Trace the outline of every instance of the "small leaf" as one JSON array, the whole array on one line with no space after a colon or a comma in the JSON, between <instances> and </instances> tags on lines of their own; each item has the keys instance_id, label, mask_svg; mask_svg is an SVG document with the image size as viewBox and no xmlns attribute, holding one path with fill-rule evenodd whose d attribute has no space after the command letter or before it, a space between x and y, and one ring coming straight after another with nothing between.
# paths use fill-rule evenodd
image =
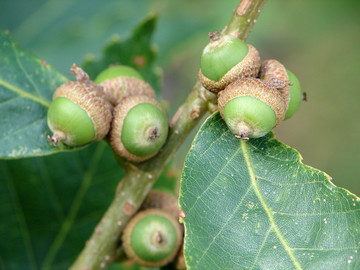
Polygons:
<instances>
[{"instance_id":1,"label":"small leaf","mask_svg":"<svg viewBox=\"0 0 360 270\"><path fill-rule=\"evenodd\" d=\"M180 205L186 216L184 220L186 230L185 245L185 255L189 269L342 269L360 269L360 199L346 190L335 186L331 183L328 175L316 169L304 165L298 152L269 136L248 141L236 140L218 113L209 118L201 128L186 159L182 177L180 196Z\"/></svg>"},{"instance_id":2,"label":"small leaf","mask_svg":"<svg viewBox=\"0 0 360 270\"><path fill-rule=\"evenodd\" d=\"M47 111L52 99L52 94L59 85L67 81L65 77L60 74L48 64L23 50L10 34L6 32L0 31L0 135L0 158L16 158L46 155L66 149L66 147L60 148L54 148L47 140L47 136L51 134L47 124Z\"/></svg>"},{"instance_id":3,"label":"small leaf","mask_svg":"<svg viewBox=\"0 0 360 270\"><path fill-rule=\"evenodd\" d=\"M14 160L0 160L0 221L0 239L0 268L10 270L46 269L57 270L68 269L81 250L113 198L116 185L124 176L124 171L119 167L114 159L111 148L104 142L98 142L80 151L62 153L45 157Z\"/></svg>"},{"instance_id":4,"label":"small leaf","mask_svg":"<svg viewBox=\"0 0 360 270\"><path fill-rule=\"evenodd\" d=\"M159 68L154 67L154 64L156 56L156 51L152 45L152 39L157 20L157 15L152 15L139 24L134 30L131 37L123 41L120 41L119 37L114 37L112 41L104 48L103 56L100 60L96 60L92 57L88 57L85 61L82 66L92 79L95 79L100 72L112 65L121 64L130 66L138 70L143 77L153 88L159 95L161 80L161 75L159 72Z\"/></svg>"}]
</instances>

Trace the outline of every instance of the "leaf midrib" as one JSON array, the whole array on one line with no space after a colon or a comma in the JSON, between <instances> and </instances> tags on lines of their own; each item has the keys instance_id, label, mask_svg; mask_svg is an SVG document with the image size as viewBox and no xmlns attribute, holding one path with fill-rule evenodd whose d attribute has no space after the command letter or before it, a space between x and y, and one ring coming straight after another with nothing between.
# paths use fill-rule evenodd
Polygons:
<instances>
[{"instance_id":1,"label":"leaf midrib","mask_svg":"<svg viewBox=\"0 0 360 270\"><path fill-rule=\"evenodd\" d=\"M35 96L5 81L1 78L0 79L0 85L4 86L7 89L12 91L25 98L29 99L38 103L46 107L50 107L50 103L43 99Z\"/></svg>"},{"instance_id":2,"label":"leaf midrib","mask_svg":"<svg viewBox=\"0 0 360 270\"><path fill-rule=\"evenodd\" d=\"M247 143L249 142L241 141L241 146L246 163L249 172L249 176L251 180L251 185L252 185L257 196L259 200L269 219L269 221L271 225L288 255L292 261L297 270L302 270L302 268L300 264L296 258L292 250L287 243L284 237L277 226L271 211L269 207L266 203L261 193L258 185L256 180L256 176L253 168L251 162L250 156L247 150Z\"/></svg>"}]
</instances>

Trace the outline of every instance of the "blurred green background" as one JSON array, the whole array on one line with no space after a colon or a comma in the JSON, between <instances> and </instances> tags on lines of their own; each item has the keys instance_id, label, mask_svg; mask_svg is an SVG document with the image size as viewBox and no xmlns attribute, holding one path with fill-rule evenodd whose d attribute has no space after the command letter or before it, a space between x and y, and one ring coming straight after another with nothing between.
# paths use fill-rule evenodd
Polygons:
<instances>
[{"instance_id":1,"label":"blurred green background","mask_svg":"<svg viewBox=\"0 0 360 270\"><path fill-rule=\"evenodd\" d=\"M248 41L258 48L263 58L276 58L296 74L308 96L308 102L302 104L298 113L275 130L276 138L299 150L304 159L304 163L323 170L333 177L334 183L360 195L360 142L358 138L360 131L360 5L360 0L297 0L269 0L258 20ZM120 1L80 0L0 0L0 30L10 30L23 47L43 59L66 75L73 62L82 63L84 57L90 53L96 57L100 57L102 46L116 34L123 38L128 36L132 28L148 14L155 12L160 15L154 42L158 48L158 64L164 69L163 90L162 96L172 104L173 110L183 101L196 79L201 51L208 41L207 32L219 30L229 21L233 10L237 6L238 0L187 0L177 1L155 0L124 0Z\"/></svg>"}]
</instances>

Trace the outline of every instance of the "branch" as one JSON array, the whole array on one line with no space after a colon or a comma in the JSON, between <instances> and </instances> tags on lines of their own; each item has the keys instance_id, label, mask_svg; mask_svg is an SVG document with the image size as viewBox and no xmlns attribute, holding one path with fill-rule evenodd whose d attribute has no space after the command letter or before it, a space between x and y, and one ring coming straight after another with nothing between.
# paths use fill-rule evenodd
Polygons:
<instances>
[{"instance_id":1,"label":"branch","mask_svg":"<svg viewBox=\"0 0 360 270\"><path fill-rule=\"evenodd\" d=\"M136 166L130 165L126 167L126 177L120 181L114 200L95 229L91 237L87 242L84 248L70 269L73 270L93 270L108 267L116 258L116 251L122 231L130 218L138 209L167 164L174 156L187 137L206 113L208 106L209 92L203 88L199 82L196 83L186 100L176 113L170 123L171 128L167 142L158 155L150 160ZM243 0L236 9L230 22L225 29L223 34L233 34L244 40L246 39L266 1L267 0Z\"/></svg>"},{"instance_id":2,"label":"branch","mask_svg":"<svg viewBox=\"0 0 360 270\"><path fill-rule=\"evenodd\" d=\"M229 35L233 35L243 40L246 40L250 33L255 23L267 0L242 0L234 11L234 13L229 23L223 31L223 34Z\"/></svg>"}]
</instances>

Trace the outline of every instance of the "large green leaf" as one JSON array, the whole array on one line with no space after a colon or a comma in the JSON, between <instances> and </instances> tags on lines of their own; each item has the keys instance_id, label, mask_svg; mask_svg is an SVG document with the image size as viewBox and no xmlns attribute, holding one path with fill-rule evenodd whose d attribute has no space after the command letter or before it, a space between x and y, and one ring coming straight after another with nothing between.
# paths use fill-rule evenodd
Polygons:
<instances>
[{"instance_id":1,"label":"large green leaf","mask_svg":"<svg viewBox=\"0 0 360 270\"><path fill-rule=\"evenodd\" d=\"M81 250L113 198L117 183L124 176L124 172L117 164L114 158L110 147L104 142L96 143L81 151L61 153L47 157L0 161L0 237L0 269L12 270L43 269L62 270L68 268Z\"/></svg>"},{"instance_id":2,"label":"large green leaf","mask_svg":"<svg viewBox=\"0 0 360 270\"><path fill-rule=\"evenodd\" d=\"M21 49L18 43L13 39L9 33L0 31L0 135L0 158L16 158L30 156L38 156L50 154L66 148L62 147L54 148L47 140L47 136L51 133L47 126L47 111L52 98L52 94L59 85L67 81L67 79L46 63Z\"/></svg>"},{"instance_id":3,"label":"large green leaf","mask_svg":"<svg viewBox=\"0 0 360 270\"><path fill-rule=\"evenodd\" d=\"M303 164L299 153L269 136L245 142L235 139L218 113L209 118L200 130L186 159L182 177L180 200L180 205L186 216L184 220L186 229L185 246L185 255L189 269L344 269L360 269L360 199L346 190L333 185L330 178L327 174Z\"/></svg>"},{"instance_id":4,"label":"large green leaf","mask_svg":"<svg viewBox=\"0 0 360 270\"><path fill-rule=\"evenodd\" d=\"M159 95L161 80L161 73L159 68L155 68L154 66L156 55L156 51L152 45L152 40L158 16L154 15L149 17L139 24L134 30L131 37L123 41L120 40L118 36L114 36L113 40L105 46L101 60L95 60L93 56L88 56L83 65L84 70L90 75L90 78L95 78L103 70L107 68L111 65L118 64L127 65L133 67L139 71L143 77L153 88Z\"/></svg>"}]
</instances>

